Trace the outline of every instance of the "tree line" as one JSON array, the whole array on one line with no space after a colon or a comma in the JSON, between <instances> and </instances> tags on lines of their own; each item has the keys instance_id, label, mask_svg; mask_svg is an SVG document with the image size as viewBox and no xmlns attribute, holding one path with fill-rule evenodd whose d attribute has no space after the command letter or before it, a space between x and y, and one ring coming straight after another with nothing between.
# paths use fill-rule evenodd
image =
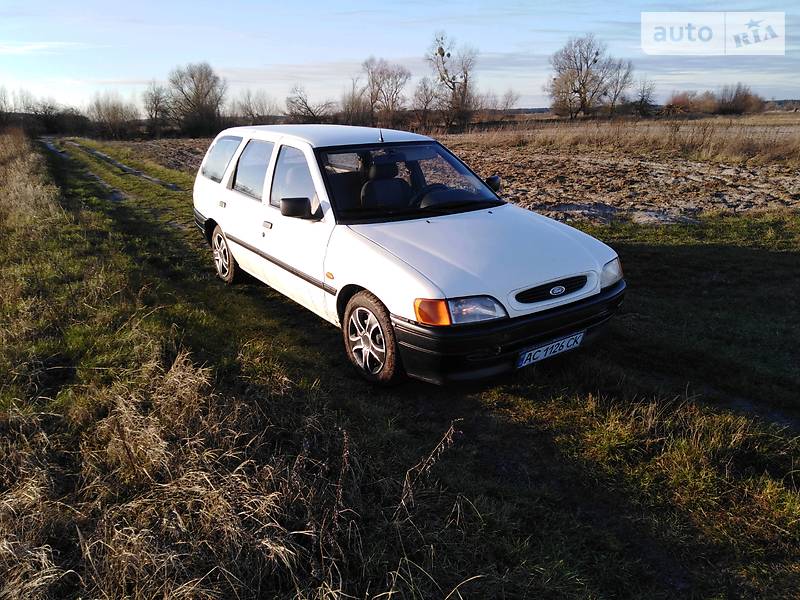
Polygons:
<instances>
[{"instance_id":1,"label":"tree line","mask_svg":"<svg viewBox=\"0 0 800 600\"><path fill-rule=\"evenodd\" d=\"M520 98L511 88L501 95L479 90L475 74L480 55L474 47L456 44L445 32L436 33L424 56L429 72L410 89L412 74L406 66L373 56L366 59L339 99L313 100L302 85L294 85L282 103L262 90L245 89L233 96L226 82L206 61L173 68L165 82L152 81L137 99L125 99L116 92L97 93L84 111L47 99L38 99L25 90L10 94L0 86L0 124L13 120L40 132L90 134L119 138L143 135L211 135L225 127L238 124L303 123L322 122L428 130L461 131L477 123L501 124ZM743 84L723 87L719 93L674 92L664 107L656 106L654 82L645 77L635 79L632 61L611 57L605 44L591 34L571 39L549 58L553 74L544 88L550 98L552 113L570 119L627 114L639 115L695 113L738 114L762 111L766 102Z\"/></svg>"},{"instance_id":2,"label":"tree line","mask_svg":"<svg viewBox=\"0 0 800 600\"><path fill-rule=\"evenodd\" d=\"M282 103L262 90L245 89L232 96L225 80L206 61L173 68L165 82L152 81L137 99L125 99L117 92L96 93L84 111L62 105L51 99L37 99L24 90L10 95L0 86L0 122L14 117L23 124L47 133L91 133L113 138L121 138L144 134L157 137L166 134L197 136L214 134L224 127L239 124L301 123L322 122L369 126L400 127L427 130L438 128L451 131L463 129L476 121L502 121L520 98L511 88L502 94L478 90L475 73L479 52L470 46L458 46L444 33L437 33L425 55L430 71L409 90L412 76L408 68L382 58L368 57L339 99L313 100L302 85L294 85Z\"/></svg>"},{"instance_id":3,"label":"tree line","mask_svg":"<svg viewBox=\"0 0 800 600\"><path fill-rule=\"evenodd\" d=\"M657 107L655 100L655 84L646 77L635 80L631 61L616 58L610 55L606 44L589 34L581 37L572 38L559 50L551 56L550 63L554 73L544 88L551 100L551 110L557 115L572 119L602 115L612 117L620 112L642 116L650 116L657 112L663 115L695 114L699 113L731 115L761 112L767 105L766 101L744 84L726 85L717 93L710 91L701 92L685 91L674 91L663 107Z\"/></svg>"}]
</instances>

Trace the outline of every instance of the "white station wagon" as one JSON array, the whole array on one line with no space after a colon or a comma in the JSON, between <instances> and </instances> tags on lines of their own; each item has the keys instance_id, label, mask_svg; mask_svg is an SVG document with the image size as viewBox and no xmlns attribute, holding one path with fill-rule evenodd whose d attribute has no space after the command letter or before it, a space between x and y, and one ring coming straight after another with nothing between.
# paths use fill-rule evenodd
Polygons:
<instances>
[{"instance_id":1,"label":"white station wagon","mask_svg":"<svg viewBox=\"0 0 800 600\"><path fill-rule=\"evenodd\" d=\"M243 270L342 329L347 356L364 378L377 383L389 383L404 374L433 383L478 379L517 369L586 344L619 307L626 287L618 257L610 247L575 229L499 199L500 179L495 176L483 181L440 143L425 136L394 130L328 125L283 125L229 128L218 135L205 156L194 185L194 219L211 246L217 273L228 284Z\"/></svg>"}]
</instances>

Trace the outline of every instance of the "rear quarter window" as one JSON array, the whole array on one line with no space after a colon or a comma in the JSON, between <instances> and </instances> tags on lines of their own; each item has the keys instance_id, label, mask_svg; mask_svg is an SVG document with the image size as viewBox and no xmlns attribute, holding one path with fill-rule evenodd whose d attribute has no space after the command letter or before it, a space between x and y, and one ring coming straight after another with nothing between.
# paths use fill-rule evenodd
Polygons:
<instances>
[{"instance_id":1,"label":"rear quarter window","mask_svg":"<svg viewBox=\"0 0 800 600\"><path fill-rule=\"evenodd\" d=\"M210 149L201 171L202 175L218 183L220 182L230 161L240 144L242 139L241 137L231 136L225 136L218 139Z\"/></svg>"}]
</instances>

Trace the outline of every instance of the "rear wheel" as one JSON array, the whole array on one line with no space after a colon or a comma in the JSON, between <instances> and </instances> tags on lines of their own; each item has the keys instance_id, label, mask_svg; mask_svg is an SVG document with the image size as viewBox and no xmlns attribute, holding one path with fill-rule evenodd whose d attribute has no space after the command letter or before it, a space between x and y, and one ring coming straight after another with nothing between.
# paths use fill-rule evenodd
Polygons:
<instances>
[{"instance_id":1,"label":"rear wheel","mask_svg":"<svg viewBox=\"0 0 800 600\"><path fill-rule=\"evenodd\" d=\"M228 243L221 228L217 225L212 233L211 244L214 262L217 274L226 284L232 284L237 279L239 268L229 249Z\"/></svg>"},{"instance_id":2,"label":"rear wheel","mask_svg":"<svg viewBox=\"0 0 800 600\"><path fill-rule=\"evenodd\" d=\"M372 383L387 384L396 382L402 374L402 368L399 361L395 336L388 310L374 295L365 290L354 295L347 304L342 325L344 344L349 359L361 376Z\"/></svg>"}]
</instances>

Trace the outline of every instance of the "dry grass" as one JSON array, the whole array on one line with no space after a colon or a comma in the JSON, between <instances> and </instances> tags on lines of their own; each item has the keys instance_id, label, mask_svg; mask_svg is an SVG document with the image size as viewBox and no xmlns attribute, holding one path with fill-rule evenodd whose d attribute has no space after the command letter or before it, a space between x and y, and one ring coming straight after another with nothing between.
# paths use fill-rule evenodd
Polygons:
<instances>
[{"instance_id":1,"label":"dry grass","mask_svg":"<svg viewBox=\"0 0 800 600\"><path fill-rule=\"evenodd\" d=\"M324 412L296 413L296 400L314 405L313 397L297 398L296 386L270 365L250 380L250 393L230 397L214 393L209 370L195 366L186 353L180 350L167 369L160 351L138 368L124 373L108 388L92 392L105 397L108 414L83 430L78 449L68 449L64 417L10 411L0 425L3 473L0 479L0 590L5 598L59 597L67 589L102 598L209 598L281 596L300 598L340 597L340 591L354 586L345 573L378 569L386 560L363 549L358 515L366 510L353 505L361 475L346 431L336 426ZM415 589L423 595L431 582L397 581L389 572L389 590ZM403 536L403 529L414 529L411 511L402 525L388 519L371 523ZM432 468L444 448L439 446L424 462L426 472ZM63 546L58 561L46 541L54 538ZM398 502L408 502L409 489L405 489ZM262 387L278 380L276 388Z\"/></svg>"},{"instance_id":2,"label":"dry grass","mask_svg":"<svg viewBox=\"0 0 800 600\"><path fill-rule=\"evenodd\" d=\"M44 161L25 138L14 133L0 136L0 177L15 182L3 189L3 265L0 336L3 342L0 426L0 598L212 598L281 596L299 598L340 597L341 590L388 589L422 594L437 582L394 581L391 566L416 544L402 541L414 528L411 509L402 524L391 517L403 494L402 474L376 491L364 472L366 463L317 384L299 384L276 356L275 348L256 338L242 344L234 360L238 374L221 386L210 368L199 366L178 342L174 324L157 320L158 310L144 306L149 289L133 283L136 265L127 257L108 217L92 207L98 197L62 198L47 176ZM437 463L442 447L424 461L426 473ZM370 516L366 532L361 514ZM366 551L364 537L373 540Z\"/></svg>"},{"instance_id":3,"label":"dry grass","mask_svg":"<svg viewBox=\"0 0 800 600\"><path fill-rule=\"evenodd\" d=\"M61 512L56 502L51 499L59 472L49 468L48 454L53 442L42 426L42 421L53 418L49 415L23 414L17 409L4 413L0 422L0 466L0 485L3 491L0 497L0 575L3 581L0 591L3 597L21 599L51 597L52 590L69 571L64 566L56 564L52 547L47 542L52 527L60 524L52 516Z\"/></svg>"},{"instance_id":4,"label":"dry grass","mask_svg":"<svg viewBox=\"0 0 800 600\"><path fill-rule=\"evenodd\" d=\"M83 465L81 476L95 503L110 504L82 546L85 559L92 567L90 588L107 597L215 597L226 590L252 591L269 578L272 588L279 579L295 587L302 565L309 563L309 541L315 538L314 531L294 531L286 528L300 500L334 509L321 493L328 487L327 470L309 473L300 457L290 462L276 449L274 436L279 424L258 405L241 398L224 398L212 393L208 371L194 366L186 354L180 351L167 371L160 371L158 358L125 382L128 389L115 391L112 409L81 446ZM317 524L317 530L326 533L324 524Z\"/></svg>"},{"instance_id":5,"label":"dry grass","mask_svg":"<svg viewBox=\"0 0 800 600\"><path fill-rule=\"evenodd\" d=\"M571 151L582 149L673 157L684 157L702 160L765 163L784 163L795 166L800 165L800 117L777 114L734 118L706 118L695 120L666 119L662 120L569 121L546 121L536 124L527 124L523 130L512 125L499 131L452 136L445 138L475 143L485 147L500 146L527 146L533 149Z\"/></svg>"},{"instance_id":6,"label":"dry grass","mask_svg":"<svg viewBox=\"0 0 800 600\"><path fill-rule=\"evenodd\" d=\"M672 503L695 515L694 524L710 538L725 543L743 534L751 540L758 537L764 546L793 545L799 542L800 499L794 479L795 461L800 452L800 439L790 436L784 428L755 426L753 421L741 415L721 414L705 409L692 398L670 402L640 402L623 406L595 397L589 397L585 417L593 423L583 433L583 457L606 470L620 468L629 473L629 483L646 491L647 486L660 486ZM768 463L754 458L770 456ZM769 525L764 519L769 514Z\"/></svg>"},{"instance_id":7,"label":"dry grass","mask_svg":"<svg viewBox=\"0 0 800 600\"><path fill-rule=\"evenodd\" d=\"M43 168L43 158L38 154L32 152L22 130L12 130L3 136L3 144L0 144L0 170L3 176L3 183L0 189L0 220L6 228L13 230L25 229L33 232L45 228L50 220L60 213L60 207L57 201L58 191L56 187L49 183L43 181L39 175Z\"/></svg>"},{"instance_id":8,"label":"dry grass","mask_svg":"<svg viewBox=\"0 0 800 600\"><path fill-rule=\"evenodd\" d=\"M794 267L800 231L794 215L714 219L702 226L603 229L623 246L632 292L614 326L614 343L483 387L464 390L411 385L378 393L342 367L339 334L262 286L244 284L221 292L196 231L169 225L192 222L188 196L117 172L108 164L70 147L71 161L49 165L64 193L38 205L46 216L37 235L2 223L0 402L0 598L285 598L791 597L799 582L800 498L793 476L799 443L791 432L690 398L669 402L667 376L736 390L766 404L770 395L787 399L795 388L790 353L769 350L775 337L749 303L688 298L673 283L708 277L696 264L723 278L754 280L768 260L782 286L766 289L786 310L772 314L796 330L784 280ZM80 173L84 164L126 195L123 202L107 201L103 187ZM33 158L25 175L40 190L53 190L41 159ZM745 330L754 354L738 355L733 337L714 337L735 327ZM15 146L10 156L32 154L24 139L0 137L0 147ZM758 306L763 298L736 279L729 284ZM706 241L753 256L707 254ZM696 321L669 322L663 314L696 313ZM746 382L748 367L758 374L758 384ZM668 248L692 253L677 261ZM687 341L686 329L702 332Z\"/></svg>"}]
</instances>

